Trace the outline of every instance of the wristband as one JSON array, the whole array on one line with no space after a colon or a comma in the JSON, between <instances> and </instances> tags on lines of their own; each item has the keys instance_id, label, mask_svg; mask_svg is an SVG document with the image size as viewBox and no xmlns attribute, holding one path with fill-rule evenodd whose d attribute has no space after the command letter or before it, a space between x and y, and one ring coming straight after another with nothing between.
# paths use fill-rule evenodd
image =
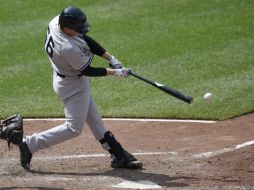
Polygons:
<instances>
[{"instance_id":1,"label":"wristband","mask_svg":"<svg viewBox=\"0 0 254 190\"><path fill-rule=\"evenodd\" d=\"M115 76L123 76L123 72L122 69L115 69Z\"/></svg>"},{"instance_id":2,"label":"wristband","mask_svg":"<svg viewBox=\"0 0 254 190\"><path fill-rule=\"evenodd\" d=\"M113 55L110 60L110 62L113 66L114 65L118 64L118 61Z\"/></svg>"}]
</instances>

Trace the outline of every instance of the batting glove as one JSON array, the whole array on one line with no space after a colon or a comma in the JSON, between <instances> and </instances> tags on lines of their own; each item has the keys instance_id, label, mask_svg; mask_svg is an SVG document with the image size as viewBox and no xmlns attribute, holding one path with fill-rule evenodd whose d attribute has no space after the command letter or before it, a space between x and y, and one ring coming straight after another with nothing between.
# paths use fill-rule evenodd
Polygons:
<instances>
[{"instance_id":1,"label":"batting glove","mask_svg":"<svg viewBox=\"0 0 254 190\"><path fill-rule=\"evenodd\" d=\"M126 78L129 76L129 72L133 70L130 68L123 68L121 69L115 69L115 76L118 76Z\"/></svg>"},{"instance_id":2,"label":"batting glove","mask_svg":"<svg viewBox=\"0 0 254 190\"><path fill-rule=\"evenodd\" d=\"M122 69L123 68L123 64L119 61L113 56L112 57L110 61L110 63L113 69Z\"/></svg>"}]
</instances>

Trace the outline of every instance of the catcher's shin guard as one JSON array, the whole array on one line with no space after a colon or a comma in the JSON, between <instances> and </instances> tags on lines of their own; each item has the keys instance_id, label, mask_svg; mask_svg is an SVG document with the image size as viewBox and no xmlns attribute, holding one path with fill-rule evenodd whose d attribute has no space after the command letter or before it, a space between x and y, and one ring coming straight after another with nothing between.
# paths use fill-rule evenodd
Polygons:
<instances>
[{"instance_id":1,"label":"catcher's shin guard","mask_svg":"<svg viewBox=\"0 0 254 190\"><path fill-rule=\"evenodd\" d=\"M133 155L124 150L119 142L114 138L113 134L109 131L108 131L104 134L104 138L100 140L100 142L102 145L104 149L108 150L111 155L112 158L111 165L112 168L127 168L138 169L142 168L143 165L142 162L138 161Z\"/></svg>"},{"instance_id":2,"label":"catcher's shin guard","mask_svg":"<svg viewBox=\"0 0 254 190\"><path fill-rule=\"evenodd\" d=\"M20 153L20 161L21 165L24 169L28 170L30 169L30 165L32 157L32 153L30 151L26 142L24 142L19 145Z\"/></svg>"}]
</instances>

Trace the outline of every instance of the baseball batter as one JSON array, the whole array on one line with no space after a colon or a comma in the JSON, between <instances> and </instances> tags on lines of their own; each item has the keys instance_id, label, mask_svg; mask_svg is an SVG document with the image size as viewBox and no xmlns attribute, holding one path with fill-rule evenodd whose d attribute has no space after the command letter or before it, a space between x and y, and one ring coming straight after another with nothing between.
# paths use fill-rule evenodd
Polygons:
<instances>
[{"instance_id":1,"label":"baseball batter","mask_svg":"<svg viewBox=\"0 0 254 190\"><path fill-rule=\"evenodd\" d=\"M66 120L65 123L43 132L34 134L26 137L20 145L20 153L21 165L26 169L30 169L30 163L33 155L36 151L47 148L80 135L86 123L87 123L96 139L101 143L102 147L110 153L112 158L111 165L114 168L142 168L143 164L132 155L125 150L112 134L104 125L101 117L90 91L90 81L89 77L98 77L110 75L124 77L128 77L129 68L124 68L122 63L109 53L98 43L86 34L89 30L90 26L87 20L86 14L77 7L70 6L63 9L62 13L50 21L47 32L47 37L45 43L45 50L51 63L53 70L53 88L58 97L63 101ZM91 66L94 55L99 56L110 62L112 68L96 68Z\"/></svg>"}]
</instances>

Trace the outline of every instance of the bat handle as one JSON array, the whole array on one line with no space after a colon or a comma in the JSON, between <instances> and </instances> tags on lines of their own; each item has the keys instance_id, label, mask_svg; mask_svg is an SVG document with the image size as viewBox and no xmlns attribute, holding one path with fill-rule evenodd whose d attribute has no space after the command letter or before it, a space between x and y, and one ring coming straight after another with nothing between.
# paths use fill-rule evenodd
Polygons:
<instances>
[{"instance_id":1,"label":"bat handle","mask_svg":"<svg viewBox=\"0 0 254 190\"><path fill-rule=\"evenodd\" d=\"M134 72L131 70L127 72L129 73L128 74L137 78L141 79L142 81L142 78Z\"/></svg>"}]
</instances>

